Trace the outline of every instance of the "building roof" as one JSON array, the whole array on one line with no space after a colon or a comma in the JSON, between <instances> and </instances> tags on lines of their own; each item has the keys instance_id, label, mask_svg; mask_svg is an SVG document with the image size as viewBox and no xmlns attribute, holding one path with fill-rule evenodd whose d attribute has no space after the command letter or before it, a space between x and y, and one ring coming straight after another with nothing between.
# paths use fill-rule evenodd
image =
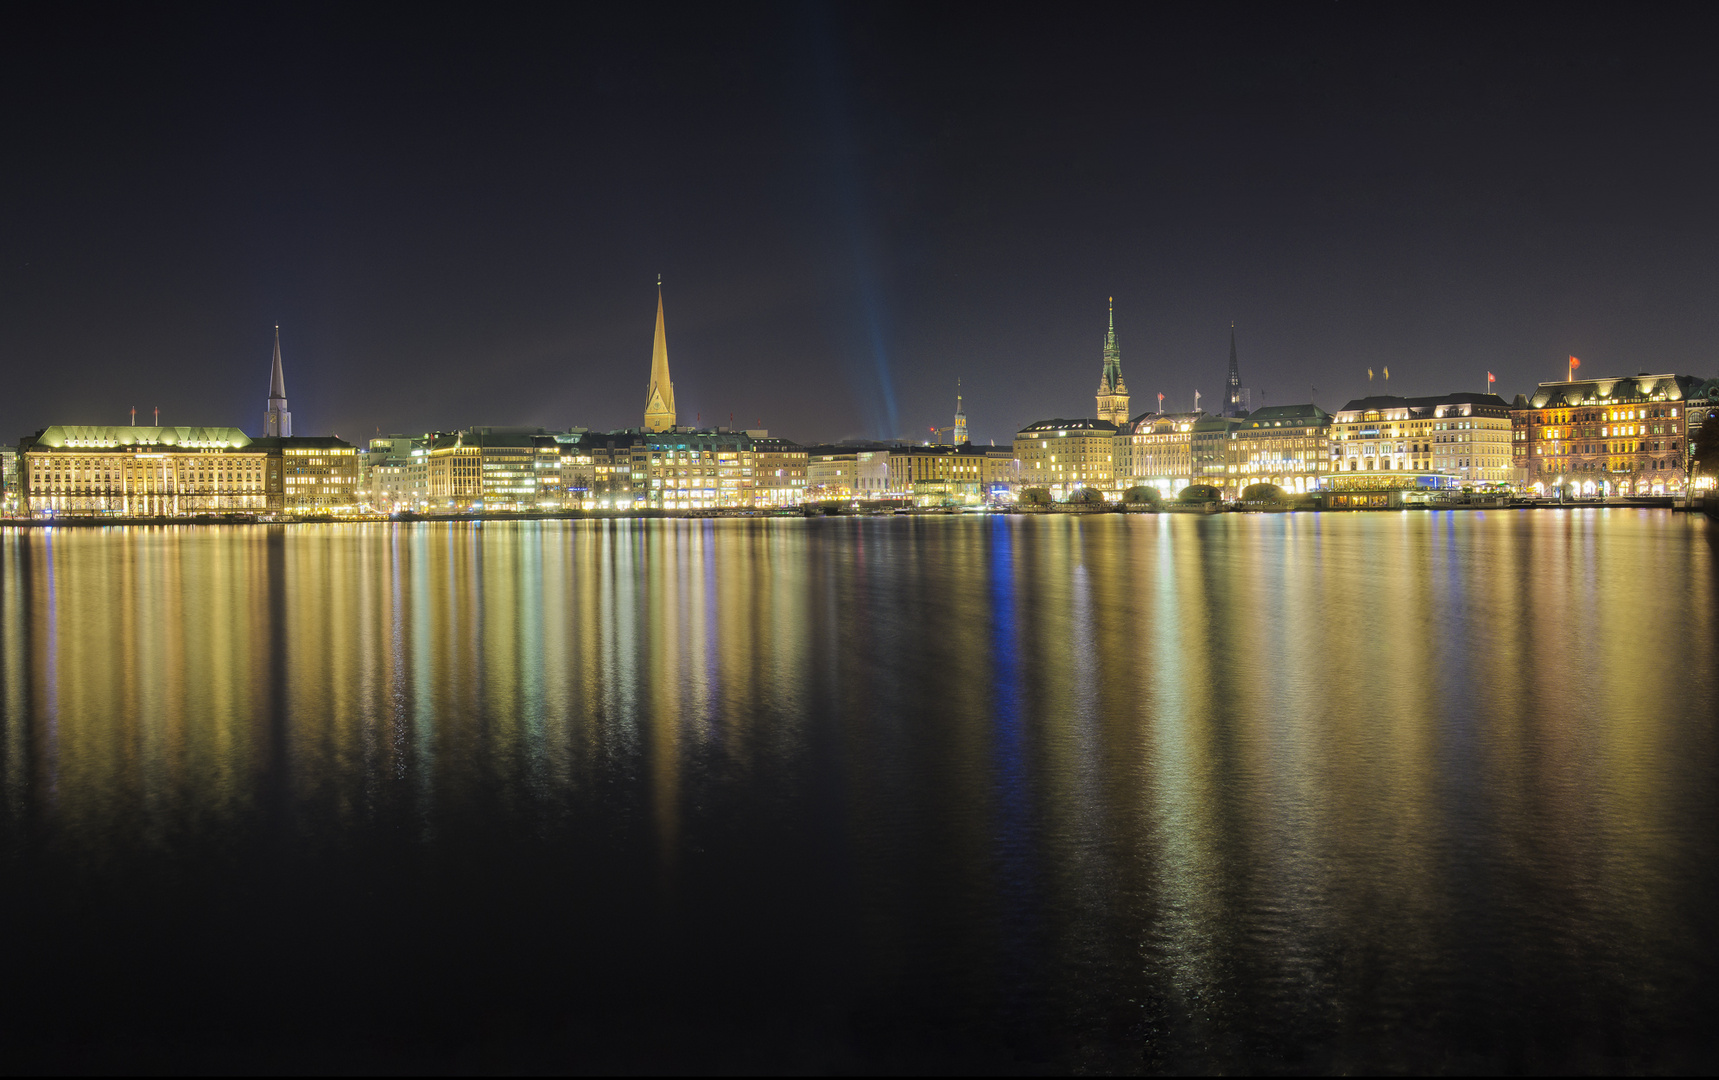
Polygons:
<instances>
[{"instance_id":1,"label":"building roof","mask_svg":"<svg viewBox=\"0 0 1719 1080\"><path fill-rule=\"evenodd\" d=\"M1396 396L1380 395L1352 400L1341 409L1339 413L1407 410L1411 412L1432 412L1441 407L1456 405L1479 406L1489 406L1504 410L1509 408L1506 402L1496 394L1461 392L1444 395L1408 398Z\"/></svg>"},{"instance_id":2,"label":"building roof","mask_svg":"<svg viewBox=\"0 0 1719 1080\"><path fill-rule=\"evenodd\" d=\"M1222 416L1209 416L1194 423L1193 430L1194 434L1211 433L1226 433L1236 429L1244 422L1240 419Z\"/></svg>"},{"instance_id":3,"label":"building roof","mask_svg":"<svg viewBox=\"0 0 1719 1080\"><path fill-rule=\"evenodd\" d=\"M1196 421L1209 415L1203 410L1177 413L1175 412L1165 413L1148 410L1132 418L1129 422L1130 426L1137 425L1143 421L1151 420L1155 421L1161 419L1175 421Z\"/></svg>"},{"instance_id":4,"label":"building roof","mask_svg":"<svg viewBox=\"0 0 1719 1080\"><path fill-rule=\"evenodd\" d=\"M1702 380L1695 376L1666 374L1655 375L1644 372L1627 376L1541 383L1526 404L1530 408L1555 408L1605 404L1612 401L1636 401L1658 399L1676 401L1690 397Z\"/></svg>"},{"instance_id":5,"label":"building roof","mask_svg":"<svg viewBox=\"0 0 1719 1080\"><path fill-rule=\"evenodd\" d=\"M1333 416L1314 404L1305 404L1263 407L1250 413L1240 426L1244 428L1283 427L1305 426L1329 423Z\"/></svg>"},{"instance_id":6,"label":"building roof","mask_svg":"<svg viewBox=\"0 0 1719 1080\"><path fill-rule=\"evenodd\" d=\"M1109 433L1113 434L1116 430L1116 424L1094 418L1070 419L1055 418L1048 420L1038 421L1019 429L1019 434L1054 431L1082 431L1097 434Z\"/></svg>"},{"instance_id":7,"label":"building roof","mask_svg":"<svg viewBox=\"0 0 1719 1080\"><path fill-rule=\"evenodd\" d=\"M234 448L242 447L253 442L241 429L230 427L168 427L120 425L55 425L43 429L35 437L35 445L48 447L111 448L151 445L203 448L213 447Z\"/></svg>"},{"instance_id":8,"label":"building roof","mask_svg":"<svg viewBox=\"0 0 1719 1080\"><path fill-rule=\"evenodd\" d=\"M267 449L340 449L357 449L353 444L337 437L329 436L318 437L310 436L287 436L283 437L262 437L251 441L252 446Z\"/></svg>"}]
</instances>

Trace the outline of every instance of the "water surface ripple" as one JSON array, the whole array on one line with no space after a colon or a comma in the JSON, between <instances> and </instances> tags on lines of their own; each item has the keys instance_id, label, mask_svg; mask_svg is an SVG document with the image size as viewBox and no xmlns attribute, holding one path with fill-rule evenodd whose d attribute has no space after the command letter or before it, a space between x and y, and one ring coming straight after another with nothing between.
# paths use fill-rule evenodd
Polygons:
<instances>
[{"instance_id":1,"label":"water surface ripple","mask_svg":"<svg viewBox=\"0 0 1719 1080\"><path fill-rule=\"evenodd\" d=\"M1095 1071L1676 1070L1714 1067L1719 879L1718 526L1662 511L577 522L7 530L0 533L0 918L6 941L0 1027L13 1066L919 1069Z\"/></svg>"}]
</instances>

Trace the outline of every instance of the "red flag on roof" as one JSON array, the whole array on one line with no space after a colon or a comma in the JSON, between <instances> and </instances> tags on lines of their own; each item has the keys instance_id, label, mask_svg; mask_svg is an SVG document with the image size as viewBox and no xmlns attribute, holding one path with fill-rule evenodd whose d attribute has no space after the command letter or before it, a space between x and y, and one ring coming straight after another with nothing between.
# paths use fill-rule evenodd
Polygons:
<instances>
[{"instance_id":1,"label":"red flag on roof","mask_svg":"<svg viewBox=\"0 0 1719 1080\"><path fill-rule=\"evenodd\" d=\"M1581 366L1580 360L1572 355L1569 358L1569 365L1572 370Z\"/></svg>"}]
</instances>

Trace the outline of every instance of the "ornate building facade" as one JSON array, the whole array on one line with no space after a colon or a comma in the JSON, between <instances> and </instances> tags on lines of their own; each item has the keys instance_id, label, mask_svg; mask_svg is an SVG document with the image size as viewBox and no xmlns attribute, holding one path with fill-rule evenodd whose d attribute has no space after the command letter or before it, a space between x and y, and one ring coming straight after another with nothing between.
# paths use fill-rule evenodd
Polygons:
<instances>
[{"instance_id":1,"label":"ornate building facade","mask_svg":"<svg viewBox=\"0 0 1719 1080\"><path fill-rule=\"evenodd\" d=\"M1508 484L1515 478L1512 462L1512 425L1509 406L1494 394L1458 393L1443 396L1412 398L1376 396L1350 401L1335 416L1331 427L1330 472L1369 473L1407 472L1450 477L1459 483L1470 485Z\"/></svg>"},{"instance_id":2,"label":"ornate building facade","mask_svg":"<svg viewBox=\"0 0 1719 1080\"><path fill-rule=\"evenodd\" d=\"M1276 485L1287 493L1303 494L1317 489L1331 466L1329 434L1334 417L1313 404L1264 407L1251 413L1230 432L1230 459L1224 487L1227 496L1237 497L1249 486L1260 482Z\"/></svg>"},{"instance_id":3,"label":"ornate building facade","mask_svg":"<svg viewBox=\"0 0 1719 1080\"><path fill-rule=\"evenodd\" d=\"M1195 425L1207 417L1204 412L1185 413L1147 413L1137 418L1117 435L1118 486L1124 488L1140 485L1156 487L1164 497L1170 497L1195 481L1193 446Z\"/></svg>"},{"instance_id":4,"label":"ornate building facade","mask_svg":"<svg viewBox=\"0 0 1719 1080\"><path fill-rule=\"evenodd\" d=\"M1690 399L1698 399L1698 411L1707 404L1700 379L1690 376L1639 374L1635 376L1543 383L1530 398L1519 396L1510 408L1514 480L1523 487L1546 491L1561 483L1573 485L1584 494L1662 494L1683 491L1687 476Z\"/></svg>"},{"instance_id":5,"label":"ornate building facade","mask_svg":"<svg viewBox=\"0 0 1719 1080\"><path fill-rule=\"evenodd\" d=\"M269 453L236 428L54 425L21 440L18 448L19 510L32 516L166 516L261 512L267 510L266 479Z\"/></svg>"}]
</instances>

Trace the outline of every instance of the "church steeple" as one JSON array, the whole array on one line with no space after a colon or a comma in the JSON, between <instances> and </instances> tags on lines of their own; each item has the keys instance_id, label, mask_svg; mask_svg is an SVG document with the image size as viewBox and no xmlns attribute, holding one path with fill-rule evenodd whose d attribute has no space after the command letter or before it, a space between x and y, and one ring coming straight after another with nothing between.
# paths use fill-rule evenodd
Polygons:
<instances>
[{"instance_id":1,"label":"church steeple","mask_svg":"<svg viewBox=\"0 0 1719 1080\"><path fill-rule=\"evenodd\" d=\"M672 381L669 374L661 280L659 274L658 301L650 380L648 385L644 421L645 431L657 432L670 430L676 426L676 414Z\"/></svg>"},{"instance_id":2,"label":"church steeple","mask_svg":"<svg viewBox=\"0 0 1719 1080\"><path fill-rule=\"evenodd\" d=\"M1097 418L1120 426L1126 423L1129 417L1129 395L1121 372L1119 347L1114 326L1114 298L1110 297L1109 323L1103 346L1103 367L1097 395Z\"/></svg>"},{"instance_id":3,"label":"church steeple","mask_svg":"<svg viewBox=\"0 0 1719 1080\"><path fill-rule=\"evenodd\" d=\"M958 378L957 407L955 413L954 421L953 444L958 446L967 444L969 440L966 416L964 412L962 395L959 393L960 383Z\"/></svg>"},{"instance_id":4,"label":"church steeple","mask_svg":"<svg viewBox=\"0 0 1719 1080\"><path fill-rule=\"evenodd\" d=\"M269 395L265 412L263 433L265 437L290 437L292 433L291 426L291 417L284 389L284 377L278 324L275 328L275 338Z\"/></svg>"},{"instance_id":5,"label":"church steeple","mask_svg":"<svg viewBox=\"0 0 1719 1080\"><path fill-rule=\"evenodd\" d=\"M1227 417L1239 417L1247 414L1245 392L1240 383L1237 356L1234 324L1232 321L1226 401L1223 414Z\"/></svg>"}]
</instances>

